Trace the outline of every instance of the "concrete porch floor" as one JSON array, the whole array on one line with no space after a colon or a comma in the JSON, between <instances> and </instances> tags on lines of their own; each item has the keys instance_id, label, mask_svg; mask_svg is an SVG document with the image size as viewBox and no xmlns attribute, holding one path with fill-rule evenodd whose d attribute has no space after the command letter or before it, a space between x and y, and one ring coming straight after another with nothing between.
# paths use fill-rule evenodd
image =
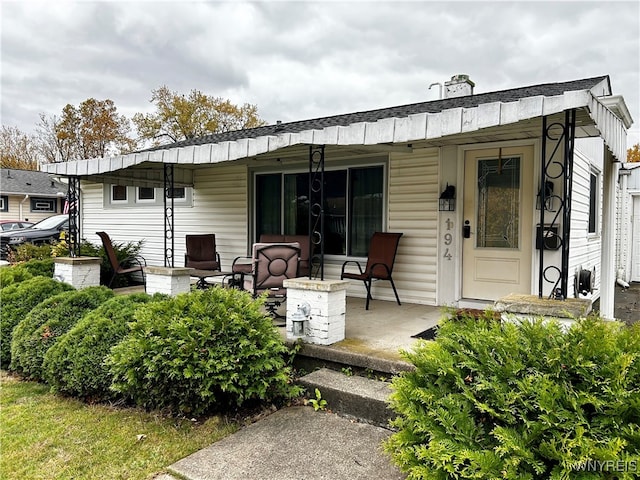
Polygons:
<instances>
[{"instance_id":1,"label":"concrete porch floor","mask_svg":"<svg viewBox=\"0 0 640 480\"><path fill-rule=\"evenodd\" d=\"M371 301L369 310L365 310L365 298L347 297L346 327L345 340L332 345L336 348L344 348L351 349L359 347L372 352L378 352L382 355L389 358L400 358L398 353L400 349L410 349L417 339L411 337L438 324L443 315L443 309L439 307L402 303L399 307L396 302L376 300Z\"/></svg>"}]
</instances>

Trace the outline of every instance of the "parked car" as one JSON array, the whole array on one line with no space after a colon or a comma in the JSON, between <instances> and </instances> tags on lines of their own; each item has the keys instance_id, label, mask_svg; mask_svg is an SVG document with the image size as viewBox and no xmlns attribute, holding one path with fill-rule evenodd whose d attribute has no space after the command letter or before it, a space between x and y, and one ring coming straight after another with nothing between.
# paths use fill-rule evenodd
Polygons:
<instances>
[{"instance_id":1,"label":"parked car","mask_svg":"<svg viewBox=\"0 0 640 480\"><path fill-rule=\"evenodd\" d=\"M34 222L23 221L19 220L0 220L0 230L3 231L15 230L27 228L33 226Z\"/></svg>"},{"instance_id":2,"label":"parked car","mask_svg":"<svg viewBox=\"0 0 640 480\"><path fill-rule=\"evenodd\" d=\"M62 214L49 217L35 224L30 227L19 230L12 230L0 233L0 259L5 260L8 254L9 248L14 248L25 243L32 243L38 245L52 242L58 240L62 231L68 232L68 215Z\"/></svg>"}]
</instances>

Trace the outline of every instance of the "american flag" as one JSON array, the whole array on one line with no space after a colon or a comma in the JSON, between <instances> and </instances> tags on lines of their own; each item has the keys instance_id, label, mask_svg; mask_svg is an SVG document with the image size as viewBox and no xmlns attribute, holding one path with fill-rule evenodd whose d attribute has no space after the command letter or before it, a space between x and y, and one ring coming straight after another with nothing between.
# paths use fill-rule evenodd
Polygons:
<instances>
[{"instance_id":1,"label":"american flag","mask_svg":"<svg viewBox=\"0 0 640 480\"><path fill-rule=\"evenodd\" d=\"M68 214L70 209L75 209L77 204L77 202L70 202L70 200L68 194L65 200L62 214Z\"/></svg>"}]
</instances>

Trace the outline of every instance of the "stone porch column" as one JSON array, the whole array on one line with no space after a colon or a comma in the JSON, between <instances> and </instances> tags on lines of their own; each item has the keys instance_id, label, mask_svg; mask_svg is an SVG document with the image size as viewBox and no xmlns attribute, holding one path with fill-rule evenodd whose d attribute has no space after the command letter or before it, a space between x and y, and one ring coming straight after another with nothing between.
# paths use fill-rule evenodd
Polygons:
<instances>
[{"instance_id":1,"label":"stone porch column","mask_svg":"<svg viewBox=\"0 0 640 480\"><path fill-rule=\"evenodd\" d=\"M319 280L304 278L284 280L283 284L287 291L286 335L288 340L295 340L300 337L293 337L293 328L292 315L298 310L298 306L308 303L310 307L310 314L304 330L304 334L301 338L306 342L323 345L329 345L345 339L346 291L350 282L346 280Z\"/></svg>"},{"instance_id":2,"label":"stone porch column","mask_svg":"<svg viewBox=\"0 0 640 480\"><path fill-rule=\"evenodd\" d=\"M175 268L156 266L146 266L144 269L146 280L146 292L151 295L158 293L175 296L181 293L186 293L190 291L190 274L191 268L179 267Z\"/></svg>"},{"instance_id":3,"label":"stone porch column","mask_svg":"<svg viewBox=\"0 0 640 480\"><path fill-rule=\"evenodd\" d=\"M56 257L54 260L54 273L53 278L62 282L67 283L78 289L100 285L100 267L102 259L98 257Z\"/></svg>"}]
</instances>

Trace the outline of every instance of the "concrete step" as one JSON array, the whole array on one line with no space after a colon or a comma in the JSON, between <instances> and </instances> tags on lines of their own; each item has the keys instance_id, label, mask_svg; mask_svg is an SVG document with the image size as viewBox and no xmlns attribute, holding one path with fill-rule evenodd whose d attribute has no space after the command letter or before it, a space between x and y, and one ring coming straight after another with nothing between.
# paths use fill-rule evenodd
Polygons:
<instances>
[{"instance_id":1,"label":"concrete step","mask_svg":"<svg viewBox=\"0 0 640 480\"><path fill-rule=\"evenodd\" d=\"M349 368L356 372L366 372L376 377L385 377L389 378L402 372L415 370L414 366L407 362L398 358L388 358L383 356L383 352L373 350L364 352L358 352L345 348L341 348L332 345L328 346L309 344L304 343L294 358L294 364L299 370L310 372L322 367L340 371L344 368Z\"/></svg>"},{"instance_id":2,"label":"concrete step","mask_svg":"<svg viewBox=\"0 0 640 480\"><path fill-rule=\"evenodd\" d=\"M325 368L321 368L298 379L298 383L307 389L307 398L314 399L316 387L320 392L321 398L327 401L327 410L374 425L389 429L389 421L395 417L395 413L387 407L387 400L392 391L388 382L355 375L347 375L343 373Z\"/></svg>"}]
</instances>

